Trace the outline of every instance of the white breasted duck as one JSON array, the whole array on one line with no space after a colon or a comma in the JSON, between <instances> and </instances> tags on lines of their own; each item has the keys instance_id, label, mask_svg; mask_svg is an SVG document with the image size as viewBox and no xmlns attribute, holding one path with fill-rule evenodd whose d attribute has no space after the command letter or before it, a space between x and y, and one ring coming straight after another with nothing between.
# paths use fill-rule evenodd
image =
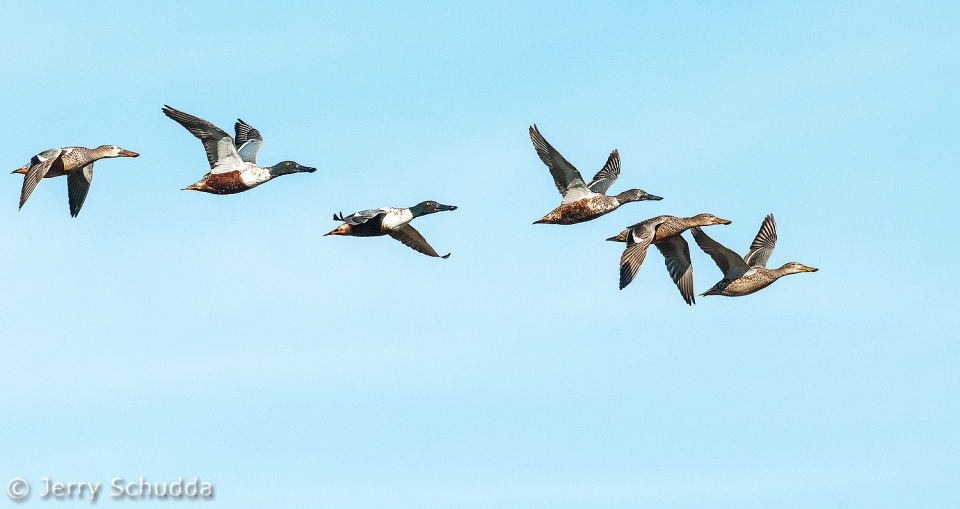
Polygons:
<instances>
[{"instance_id":1,"label":"white breasted duck","mask_svg":"<svg viewBox=\"0 0 960 509\"><path fill-rule=\"evenodd\" d=\"M712 239L697 227L691 229L694 239L702 250L712 257L724 274L724 278L701 296L719 295L733 297L748 295L767 287L782 276L804 272L816 272L818 269L795 262L790 262L777 269L767 269L766 264L774 250L777 238L776 223L772 214L765 218L757 235L751 245L748 253L743 257Z\"/></svg>"},{"instance_id":2,"label":"white breasted duck","mask_svg":"<svg viewBox=\"0 0 960 509\"><path fill-rule=\"evenodd\" d=\"M605 194L608 189L618 178L620 171L620 162L618 150L612 151L605 166L597 173L589 184L585 182L578 170L544 139L536 125L529 128L529 133L537 154L548 168L554 179L556 186L563 197L561 205L542 218L534 223L561 224L569 225L591 220L613 211L623 204L635 201L653 200L663 199L639 189L632 189L611 197Z\"/></svg>"},{"instance_id":3,"label":"white breasted duck","mask_svg":"<svg viewBox=\"0 0 960 509\"><path fill-rule=\"evenodd\" d=\"M49 149L34 156L28 164L11 173L25 174L21 193L19 205L21 209L42 178L50 178L67 175L68 197L71 216L76 217L84 202L93 178L93 165L95 161L105 158L126 157L139 157L138 153L126 150L114 145L103 145L93 149L82 147L69 147Z\"/></svg>"},{"instance_id":4,"label":"white breasted duck","mask_svg":"<svg viewBox=\"0 0 960 509\"><path fill-rule=\"evenodd\" d=\"M194 190L216 194L233 194L246 191L279 176L301 172L315 172L316 168L303 166L293 161L284 161L270 167L259 167L256 163L257 152L262 144L262 139L258 131L239 119L235 125L236 139L212 123L165 105L162 110L165 115L178 122L203 143L211 169L201 180L184 190Z\"/></svg>"},{"instance_id":5,"label":"white breasted duck","mask_svg":"<svg viewBox=\"0 0 960 509\"><path fill-rule=\"evenodd\" d=\"M434 257L448 258L450 253L441 257L427 242L419 232L409 224L416 217L443 211L457 210L456 206L444 205L434 201L425 201L409 208L402 208L386 207L361 211L345 217L341 214L333 216L334 220L344 222L339 227L325 235L339 235L364 237L388 235L417 251L426 255Z\"/></svg>"}]
</instances>

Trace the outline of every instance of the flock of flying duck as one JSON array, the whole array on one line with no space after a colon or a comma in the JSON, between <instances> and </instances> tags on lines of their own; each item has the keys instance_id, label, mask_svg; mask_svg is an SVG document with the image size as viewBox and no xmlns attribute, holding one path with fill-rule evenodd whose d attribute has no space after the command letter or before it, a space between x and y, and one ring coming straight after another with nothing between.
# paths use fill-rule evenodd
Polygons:
<instances>
[{"instance_id":1,"label":"flock of flying duck","mask_svg":"<svg viewBox=\"0 0 960 509\"><path fill-rule=\"evenodd\" d=\"M688 244L681 234L689 228L697 245L712 258L723 273L723 278L703 295L744 296L765 288L784 275L819 270L793 261L775 269L765 268L778 239L773 214L766 216L747 254L742 257L709 237L700 227L732 222L707 213L690 217L657 216L633 225L607 240L627 243L620 261L620 289L624 288L635 278L650 245L655 245L664 257L667 270L688 305L695 304L692 268ZM184 189L216 194L233 194L249 190L279 176L317 170L292 161L284 161L268 167L257 166L256 158L263 141L260 132L239 118L235 124L234 137L208 121L165 105L163 113L181 125L202 142L211 170L194 184ZM602 169L587 183L576 168L548 143L535 125L529 128L530 138L539 157L548 168L562 197L561 205L533 224L574 224L592 220L615 210L626 202L663 199L636 188L614 195L605 194L620 174L619 152L613 149ZM24 175L20 199L20 209L42 179L67 175L70 216L78 216L92 182L94 162L105 158L136 157L140 154L112 145L104 145L94 149L71 147L49 149L34 156L29 163L12 172ZM433 201L425 201L408 208L384 207L360 211L347 216L334 214L333 218L343 224L326 234L363 237L388 235L419 252L432 257L448 258L450 254L440 256L410 224L417 217L458 208Z\"/></svg>"}]
</instances>

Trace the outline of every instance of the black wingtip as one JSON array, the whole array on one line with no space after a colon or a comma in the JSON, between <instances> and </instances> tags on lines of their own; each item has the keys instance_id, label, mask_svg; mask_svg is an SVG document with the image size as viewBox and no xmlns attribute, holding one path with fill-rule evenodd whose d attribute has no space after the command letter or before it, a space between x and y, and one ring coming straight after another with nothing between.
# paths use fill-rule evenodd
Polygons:
<instances>
[{"instance_id":1,"label":"black wingtip","mask_svg":"<svg viewBox=\"0 0 960 509\"><path fill-rule=\"evenodd\" d=\"M443 256L440 257L443 259L448 259L452 253L449 253Z\"/></svg>"},{"instance_id":2,"label":"black wingtip","mask_svg":"<svg viewBox=\"0 0 960 509\"><path fill-rule=\"evenodd\" d=\"M343 215L341 210L338 218L338 216L335 212L333 215L333 220L338 221L344 221Z\"/></svg>"}]
</instances>

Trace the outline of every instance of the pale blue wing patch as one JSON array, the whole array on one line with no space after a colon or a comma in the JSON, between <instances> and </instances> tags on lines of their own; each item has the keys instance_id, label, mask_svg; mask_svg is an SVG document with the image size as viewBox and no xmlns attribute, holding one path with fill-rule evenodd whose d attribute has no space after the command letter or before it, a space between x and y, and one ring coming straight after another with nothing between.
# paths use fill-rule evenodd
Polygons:
<instances>
[{"instance_id":1,"label":"pale blue wing patch","mask_svg":"<svg viewBox=\"0 0 960 509\"><path fill-rule=\"evenodd\" d=\"M385 214L389 211L387 208L379 208L377 209L370 209L357 212L342 219L342 221L350 225L357 225L365 223L371 219L380 215Z\"/></svg>"},{"instance_id":2,"label":"pale blue wing patch","mask_svg":"<svg viewBox=\"0 0 960 509\"><path fill-rule=\"evenodd\" d=\"M242 161L255 164L258 151L262 144L262 140L258 139L249 140L241 145L237 151Z\"/></svg>"},{"instance_id":3,"label":"pale blue wing patch","mask_svg":"<svg viewBox=\"0 0 960 509\"><path fill-rule=\"evenodd\" d=\"M616 149L611 152L605 165L594 177L588 186L591 191L600 194L605 194L609 188L617 179L620 173L620 159L618 151Z\"/></svg>"},{"instance_id":4,"label":"pale blue wing patch","mask_svg":"<svg viewBox=\"0 0 960 509\"><path fill-rule=\"evenodd\" d=\"M256 164L257 153L263 141L259 131L241 119L238 119L235 125L235 137L234 142L240 156L243 161Z\"/></svg>"}]
</instances>

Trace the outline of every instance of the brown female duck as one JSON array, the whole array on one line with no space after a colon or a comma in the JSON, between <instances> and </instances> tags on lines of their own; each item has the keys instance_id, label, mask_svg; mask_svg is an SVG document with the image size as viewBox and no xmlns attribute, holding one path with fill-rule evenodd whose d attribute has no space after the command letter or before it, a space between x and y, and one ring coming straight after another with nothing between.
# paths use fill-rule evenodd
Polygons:
<instances>
[{"instance_id":1,"label":"brown female duck","mask_svg":"<svg viewBox=\"0 0 960 509\"><path fill-rule=\"evenodd\" d=\"M695 240L701 249L712 257L715 262L724 273L723 279L702 295L720 295L733 297L748 295L767 287L782 276L804 272L816 272L818 269L795 262L790 262L777 269L766 269L766 263L774 251L777 235L774 217L771 213L765 219L746 256L742 257L714 240L697 227L691 230Z\"/></svg>"},{"instance_id":2,"label":"brown female duck","mask_svg":"<svg viewBox=\"0 0 960 509\"><path fill-rule=\"evenodd\" d=\"M638 189L632 189L611 197L605 194L608 189L616 180L620 172L620 162L618 150L614 150L610 155L605 166L597 173L589 184L585 182L578 170L544 139L536 125L529 128L529 134L539 157L549 169L554 179L556 186L563 197L561 205L533 224L561 224L570 225L591 220L613 211L625 203L646 200L661 200L662 198Z\"/></svg>"},{"instance_id":3,"label":"brown female duck","mask_svg":"<svg viewBox=\"0 0 960 509\"><path fill-rule=\"evenodd\" d=\"M633 280L645 258L648 247L652 244L658 248L664 257L668 272L688 305L695 304L693 284L692 266L688 244L680 234L693 227L721 224L730 224L730 221L706 213L690 217L658 216L630 226L618 235L607 239L609 241L626 242L627 246L621 257L620 266L620 286L621 290Z\"/></svg>"},{"instance_id":4,"label":"brown female duck","mask_svg":"<svg viewBox=\"0 0 960 509\"><path fill-rule=\"evenodd\" d=\"M68 197L71 216L76 217L84 202L93 178L93 165L95 161L105 158L126 157L136 157L140 154L126 150L114 145L103 145L93 149L82 147L69 147L49 149L34 156L28 164L12 172L25 175L21 192L19 207L21 208L43 178L50 178L67 175Z\"/></svg>"}]
</instances>

